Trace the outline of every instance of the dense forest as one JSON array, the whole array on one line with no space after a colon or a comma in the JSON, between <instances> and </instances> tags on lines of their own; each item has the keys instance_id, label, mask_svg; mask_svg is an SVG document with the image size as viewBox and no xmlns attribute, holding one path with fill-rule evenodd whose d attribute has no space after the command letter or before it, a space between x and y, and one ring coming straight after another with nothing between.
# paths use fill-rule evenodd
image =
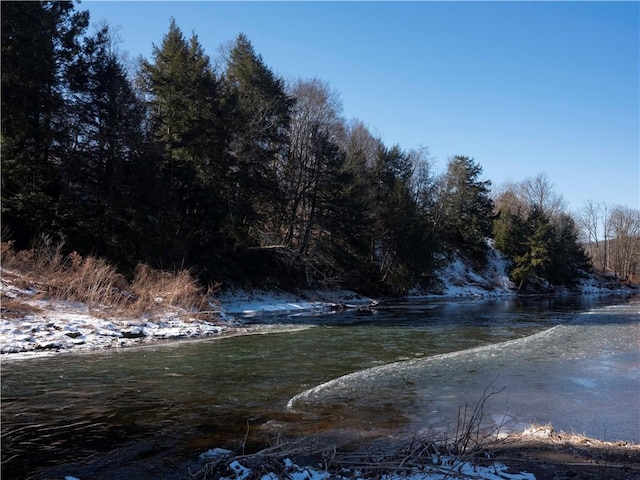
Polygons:
<instances>
[{"instance_id":1,"label":"dense forest","mask_svg":"<svg viewBox=\"0 0 640 480\"><path fill-rule=\"evenodd\" d=\"M220 61L212 62L195 34L187 38L173 20L149 59L139 59L134 67L125 61L107 25L89 34L89 16L69 2L8 2L2 2L2 209L3 237L10 237L23 249L43 233L63 243L66 250L105 257L127 275L141 262L159 268L192 268L203 282L218 281L242 285L321 286L342 287L364 292L402 294L415 287L429 288L437 281L433 272L456 250L481 267L486 262L487 238L513 261L512 278L520 288L534 288L544 283L571 286L590 265L576 224L544 174L492 193L490 181L482 180L482 167L466 154L451 157L444 172L436 173L426 150L405 150L399 145L386 145L361 121L343 119L339 95L318 78L286 82L273 73L243 33L221 49ZM627 275L638 274L637 247Z\"/></svg>"}]
</instances>

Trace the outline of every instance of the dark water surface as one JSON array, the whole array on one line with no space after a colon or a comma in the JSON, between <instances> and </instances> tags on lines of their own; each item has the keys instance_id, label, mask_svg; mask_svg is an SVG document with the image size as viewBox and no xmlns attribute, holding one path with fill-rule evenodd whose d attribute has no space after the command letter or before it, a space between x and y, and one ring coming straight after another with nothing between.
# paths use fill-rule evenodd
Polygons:
<instances>
[{"instance_id":1,"label":"dark water surface","mask_svg":"<svg viewBox=\"0 0 640 480\"><path fill-rule=\"evenodd\" d=\"M270 334L165 344L100 353L70 354L23 360L2 359L2 478L64 478L64 474L85 478L188 478L186 465L203 451L213 447L238 448L246 437L248 445L261 445L272 435L344 434L364 437L416 431L426 427L443 429L454 425L459 407L476 402L484 389L502 390L487 406L487 423L501 424L506 417L514 428L536 421L610 440L640 441L640 305L618 297L572 297L478 301L392 303L370 312L349 311L323 315L275 316L256 318ZM278 332L286 323L309 328Z\"/></svg>"}]
</instances>

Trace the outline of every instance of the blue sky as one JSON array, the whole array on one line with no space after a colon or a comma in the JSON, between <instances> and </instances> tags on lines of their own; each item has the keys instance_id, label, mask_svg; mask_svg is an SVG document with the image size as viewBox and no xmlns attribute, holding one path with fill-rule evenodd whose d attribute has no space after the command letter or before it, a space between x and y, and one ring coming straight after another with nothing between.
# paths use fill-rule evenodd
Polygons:
<instances>
[{"instance_id":1,"label":"blue sky","mask_svg":"<svg viewBox=\"0 0 640 480\"><path fill-rule=\"evenodd\" d=\"M544 172L568 202L570 210L578 210L588 200L640 209L640 2L131 2L83 1L77 8L90 10L92 24L104 19L119 30L121 49L133 56L151 57L152 44L160 45L172 15L187 37L195 31L209 56L214 57L219 47L244 32L270 68L285 79L320 77L341 95L346 119L359 118L388 145L399 143L404 150L427 146L438 170L443 170L449 157L458 154L472 156L483 168L484 177L497 187L506 181L520 181Z\"/></svg>"}]
</instances>

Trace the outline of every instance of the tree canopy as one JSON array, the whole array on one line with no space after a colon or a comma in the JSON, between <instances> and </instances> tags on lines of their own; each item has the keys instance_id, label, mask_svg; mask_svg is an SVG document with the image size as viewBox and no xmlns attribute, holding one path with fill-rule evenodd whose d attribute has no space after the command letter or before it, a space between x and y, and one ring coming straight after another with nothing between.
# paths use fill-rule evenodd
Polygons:
<instances>
[{"instance_id":1,"label":"tree canopy","mask_svg":"<svg viewBox=\"0 0 640 480\"><path fill-rule=\"evenodd\" d=\"M139 261L158 267L182 266L192 268L206 282L344 287L359 291L403 294L415 287L427 288L435 281L434 272L449 252L457 251L473 260L480 269L485 263L489 237L513 262L512 277L522 289L544 284L571 285L588 266L578 239L576 223L544 174L491 198L491 181L482 178L482 166L469 156L452 156L444 173L436 174L427 151L407 151L399 145L387 145L361 121L343 119L340 95L318 78L285 81L270 68L245 34L239 34L229 45L225 60L214 68L196 34L186 37L174 20L148 59L141 59L135 74L126 67L108 25L88 34L89 13L75 11L73 2L7 2L2 2L2 196L3 236L10 235L22 248L43 232L63 242L69 251L98 254L116 263L123 273L132 273ZM620 233L618 262L628 277L640 268L631 254L638 236L635 213L619 210L609 223Z\"/></svg>"}]
</instances>

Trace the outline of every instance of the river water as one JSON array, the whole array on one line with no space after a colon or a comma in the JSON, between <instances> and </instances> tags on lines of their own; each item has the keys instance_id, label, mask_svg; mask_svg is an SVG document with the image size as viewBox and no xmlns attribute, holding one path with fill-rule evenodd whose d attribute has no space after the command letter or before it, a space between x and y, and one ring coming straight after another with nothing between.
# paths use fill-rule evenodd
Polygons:
<instances>
[{"instance_id":1,"label":"river water","mask_svg":"<svg viewBox=\"0 0 640 480\"><path fill-rule=\"evenodd\" d=\"M533 421L607 440L640 441L640 304L637 299L614 297L568 297L444 302L432 301L385 304L372 311L347 311L325 315L266 316L247 319L269 334L162 344L100 353L67 354L43 358L17 360L2 358L2 446L3 478L117 478L188 478L187 469L202 451L214 447L257 448L276 435L318 435L356 439L415 433L426 428L444 432L456 426L461 411L471 411L480 399L490 395L483 407L483 427L520 430Z\"/></svg>"}]
</instances>

